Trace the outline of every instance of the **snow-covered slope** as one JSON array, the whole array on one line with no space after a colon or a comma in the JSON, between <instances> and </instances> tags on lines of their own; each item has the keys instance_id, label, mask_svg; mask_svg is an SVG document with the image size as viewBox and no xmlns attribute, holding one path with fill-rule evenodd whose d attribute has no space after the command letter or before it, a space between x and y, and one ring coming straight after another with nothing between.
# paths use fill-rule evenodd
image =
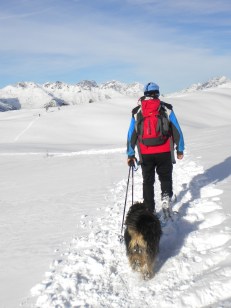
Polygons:
<instances>
[{"instance_id":1,"label":"snow-covered slope","mask_svg":"<svg viewBox=\"0 0 231 308\"><path fill-rule=\"evenodd\" d=\"M61 82L58 81L54 83L37 84L33 82L22 82L12 85L7 86L0 90L0 99L8 99L10 98L20 102L22 108L32 109L53 106L70 105L74 105L83 103L96 102L117 97L121 97L122 95L131 96L141 96L143 87L140 83L126 84L116 81L112 81L99 85L94 81L89 81L85 80L74 85Z\"/></svg>"},{"instance_id":2,"label":"snow-covered slope","mask_svg":"<svg viewBox=\"0 0 231 308\"><path fill-rule=\"evenodd\" d=\"M1 159L0 232L0 244L3 248L0 255L1 270L0 281L0 306L9 308L22 307L32 308L75 307L109 307L144 308L149 307L172 308L229 308L231 304L231 263L230 259L231 249L230 189L231 181L231 141L227 134L231 128L230 116L231 112L231 88L224 85L202 91L188 93L181 97L165 97L166 101L173 104L176 114L184 133L186 145L185 158L174 166L174 190L178 200L173 209L179 212L174 223L164 224L155 278L145 283L129 268L124 247L118 240L121 226L128 171L125 152L126 137L132 109L137 103L136 98L120 97L100 101L96 104L81 104L58 109L19 110L0 113L0 155ZM142 176L140 168L135 174L135 200L142 200ZM159 182L156 178L156 191L157 211L161 216ZM130 186L127 210L131 203L131 193Z\"/></svg>"}]
</instances>

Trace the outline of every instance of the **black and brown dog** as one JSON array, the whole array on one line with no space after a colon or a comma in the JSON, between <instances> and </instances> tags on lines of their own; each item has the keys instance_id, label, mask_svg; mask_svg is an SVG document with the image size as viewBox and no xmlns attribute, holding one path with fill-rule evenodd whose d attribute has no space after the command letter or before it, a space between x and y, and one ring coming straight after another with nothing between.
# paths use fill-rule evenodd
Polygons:
<instances>
[{"instance_id":1,"label":"black and brown dog","mask_svg":"<svg viewBox=\"0 0 231 308\"><path fill-rule=\"evenodd\" d=\"M143 203L137 202L131 206L127 214L125 223L126 227L124 235L125 242L128 259L131 266L133 270L141 272L144 279L148 279L154 277L154 268L155 262L159 249L159 243L162 232L160 222L157 216L149 212Z\"/></svg>"}]
</instances>

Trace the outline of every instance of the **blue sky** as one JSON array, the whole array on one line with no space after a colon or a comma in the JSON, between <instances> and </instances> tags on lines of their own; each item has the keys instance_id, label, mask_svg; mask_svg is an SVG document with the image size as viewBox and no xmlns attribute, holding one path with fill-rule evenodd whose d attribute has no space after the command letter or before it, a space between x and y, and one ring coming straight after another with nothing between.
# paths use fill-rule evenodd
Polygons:
<instances>
[{"instance_id":1,"label":"blue sky","mask_svg":"<svg viewBox=\"0 0 231 308\"><path fill-rule=\"evenodd\" d=\"M33 81L39 83L57 80L74 84L84 79L93 80L99 83L115 79L124 82L130 83L136 81L143 83L153 81L159 84L162 94L182 89L194 83L206 81L211 78L224 75L231 79L231 0L225 0L89 0L0 0L0 87L21 81Z\"/></svg>"}]
</instances>

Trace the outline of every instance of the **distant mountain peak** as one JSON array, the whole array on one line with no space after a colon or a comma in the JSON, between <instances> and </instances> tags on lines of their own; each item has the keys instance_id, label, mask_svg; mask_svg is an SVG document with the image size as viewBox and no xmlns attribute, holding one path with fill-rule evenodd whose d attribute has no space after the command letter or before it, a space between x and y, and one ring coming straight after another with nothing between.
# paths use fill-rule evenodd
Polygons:
<instances>
[{"instance_id":1,"label":"distant mountain peak","mask_svg":"<svg viewBox=\"0 0 231 308\"><path fill-rule=\"evenodd\" d=\"M91 90L92 88L96 88L98 87L98 83L97 85L96 81L92 80L91 81L87 80L84 80L76 84L78 86L85 90Z\"/></svg>"},{"instance_id":2,"label":"distant mountain peak","mask_svg":"<svg viewBox=\"0 0 231 308\"><path fill-rule=\"evenodd\" d=\"M230 84L231 86L231 80L224 76L220 76L222 77L214 77L209 80L205 82L193 84L189 87L183 90L178 92L172 93L166 96L176 96L191 93L204 90L211 89L219 87Z\"/></svg>"},{"instance_id":3,"label":"distant mountain peak","mask_svg":"<svg viewBox=\"0 0 231 308\"><path fill-rule=\"evenodd\" d=\"M38 86L39 85L34 82L19 82L14 85L16 88L23 88L21 89L28 88L37 88Z\"/></svg>"},{"instance_id":4,"label":"distant mountain peak","mask_svg":"<svg viewBox=\"0 0 231 308\"><path fill-rule=\"evenodd\" d=\"M130 84L126 84L119 81L113 80L111 81L109 81L100 85L100 88L106 90L113 90L125 95L142 95L143 93L143 85L137 82L132 83Z\"/></svg>"},{"instance_id":5,"label":"distant mountain peak","mask_svg":"<svg viewBox=\"0 0 231 308\"><path fill-rule=\"evenodd\" d=\"M195 90L202 90L210 88L215 88L224 84L231 81L226 77L224 76L221 77L214 77L208 81L202 83L194 84L190 87L186 89L186 91Z\"/></svg>"},{"instance_id":6,"label":"distant mountain peak","mask_svg":"<svg viewBox=\"0 0 231 308\"><path fill-rule=\"evenodd\" d=\"M55 81L57 82L48 82L42 85L44 86L41 86L47 89L53 89L51 90L60 89L67 88L70 86L68 85L67 84L60 81Z\"/></svg>"}]
</instances>

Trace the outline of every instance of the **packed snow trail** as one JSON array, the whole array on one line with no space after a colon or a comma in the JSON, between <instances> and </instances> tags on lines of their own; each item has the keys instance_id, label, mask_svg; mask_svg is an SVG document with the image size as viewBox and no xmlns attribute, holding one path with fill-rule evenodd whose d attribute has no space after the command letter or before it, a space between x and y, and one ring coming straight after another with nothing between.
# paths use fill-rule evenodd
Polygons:
<instances>
[{"instance_id":1,"label":"packed snow trail","mask_svg":"<svg viewBox=\"0 0 231 308\"><path fill-rule=\"evenodd\" d=\"M223 212L219 196L223 192L216 188L203 169L186 156L184 160L177 163L174 168L174 189L177 196L177 202L172 209L177 212L174 222L168 221L163 227L163 233L160 244L159 258L156 265L156 275L151 281L143 281L138 273L131 272L127 261L124 244L120 243L118 238L120 234L125 193L127 179L122 180L110 193L107 209L99 208L98 210L104 213L102 217L96 218L83 216L80 227L86 230L87 235L74 238L69 247L58 260L54 260L47 272L43 281L32 288L31 292L36 298L36 307L50 308L55 307L128 307L135 308L144 307L177 308L220 307L231 307L231 269L228 262L231 250L231 227L224 227L224 222L227 218ZM142 182L141 169L135 173L135 200L142 201ZM158 179L156 184L156 196L160 195ZM160 203L157 198L157 210L161 215ZM131 192L128 201L128 208L131 203Z\"/></svg>"}]
</instances>

